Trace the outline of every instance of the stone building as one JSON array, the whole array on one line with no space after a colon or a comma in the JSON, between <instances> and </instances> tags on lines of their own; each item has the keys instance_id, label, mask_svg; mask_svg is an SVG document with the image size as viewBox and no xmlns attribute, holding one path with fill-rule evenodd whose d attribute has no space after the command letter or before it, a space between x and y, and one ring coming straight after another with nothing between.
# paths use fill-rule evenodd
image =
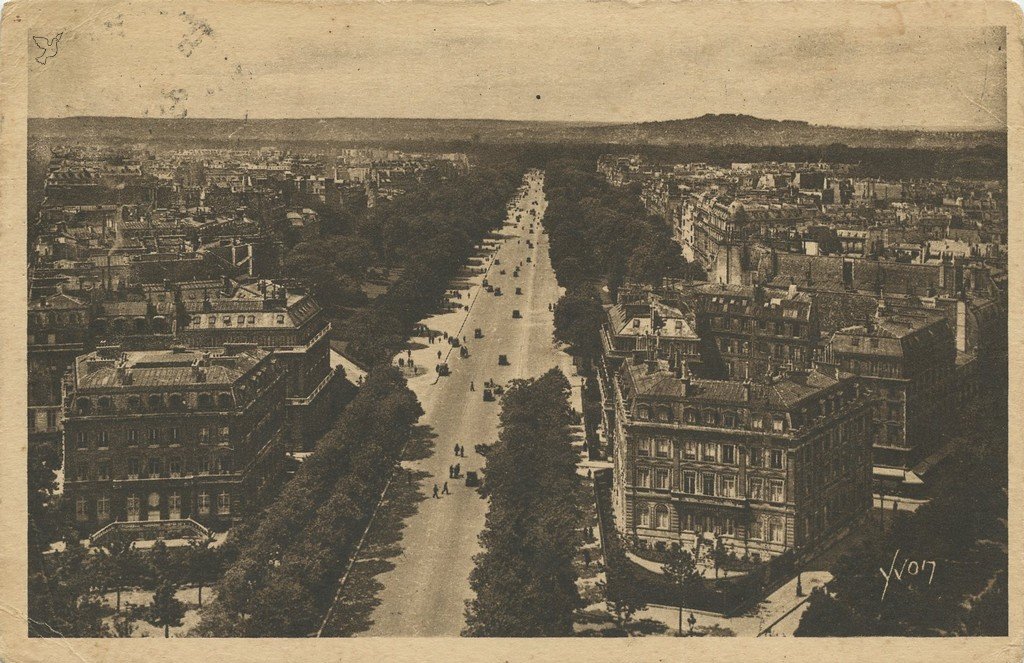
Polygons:
<instances>
[{"instance_id":1,"label":"stone building","mask_svg":"<svg viewBox=\"0 0 1024 663\"><path fill-rule=\"evenodd\" d=\"M871 507L871 406L856 379L833 368L793 371L758 383L700 379L690 376L682 362L653 361L624 363L613 383L616 415L613 497L617 526L628 537L693 545L698 537L720 536L728 549L740 554L769 558L791 549L806 550L819 546L859 520Z\"/></svg>"},{"instance_id":2,"label":"stone building","mask_svg":"<svg viewBox=\"0 0 1024 663\"><path fill-rule=\"evenodd\" d=\"M80 533L98 539L113 531L125 531L137 538L149 538L202 527L225 529L240 516L265 485L281 479L285 447L282 437L285 375L275 356L252 345L228 345L216 351L189 350L179 346L169 350L126 352L110 346L77 358L68 377L64 427L65 500L72 521Z\"/></svg>"},{"instance_id":3,"label":"stone building","mask_svg":"<svg viewBox=\"0 0 1024 663\"><path fill-rule=\"evenodd\" d=\"M188 322L179 328L179 339L192 348L217 347L229 343L251 343L272 352L287 375L285 392L288 444L292 450L303 451L311 448L317 436L330 421L344 377L343 369L331 367L329 339L331 324L315 298L304 292L287 289L268 280L240 286L230 295L207 297L200 301L184 301Z\"/></svg>"},{"instance_id":4,"label":"stone building","mask_svg":"<svg viewBox=\"0 0 1024 663\"><path fill-rule=\"evenodd\" d=\"M910 484L921 483L921 478L912 472L915 465L940 447L950 419L948 415L954 392L964 387L957 382L957 353L952 332L942 312L907 308L892 310L881 300L875 314L860 325L844 328L834 333L825 348L825 360L838 364L842 370L859 376L862 383L875 397L876 436L873 442L874 473L880 477L893 477Z\"/></svg>"}]
</instances>

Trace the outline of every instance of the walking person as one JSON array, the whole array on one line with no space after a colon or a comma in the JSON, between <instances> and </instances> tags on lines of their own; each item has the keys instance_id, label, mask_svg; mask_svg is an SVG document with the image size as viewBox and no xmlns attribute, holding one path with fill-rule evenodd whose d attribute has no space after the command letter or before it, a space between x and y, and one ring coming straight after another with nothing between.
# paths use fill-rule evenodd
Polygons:
<instances>
[{"instance_id":1,"label":"walking person","mask_svg":"<svg viewBox=\"0 0 1024 663\"><path fill-rule=\"evenodd\" d=\"M440 360L442 355L442 353L440 350L437 352L437 356L438 360Z\"/></svg>"},{"instance_id":2,"label":"walking person","mask_svg":"<svg viewBox=\"0 0 1024 663\"><path fill-rule=\"evenodd\" d=\"M459 446L457 442L454 446L454 454L457 456L459 456Z\"/></svg>"},{"instance_id":3,"label":"walking person","mask_svg":"<svg viewBox=\"0 0 1024 663\"><path fill-rule=\"evenodd\" d=\"M471 381L470 386L470 391L475 391L474 383L475 382Z\"/></svg>"},{"instance_id":4,"label":"walking person","mask_svg":"<svg viewBox=\"0 0 1024 663\"><path fill-rule=\"evenodd\" d=\"M449 468L449 478L452 478L454 475L454 466L450 465Z\"/></svg>"},{"instance_id":5,"label":"walking person","mask_svg":"<svg viewBox=\"0 0 1024 663\"><path fill-rule=\"evenodd\" d=\"M448 486L448 482L444 482L442 492L442 494L446 494L444 495L450 494Z\"/></svg>"},{"instance_id":6,"label":"walking person","mask_svg":"<svg viewBox=\"0 0 1024 663\"><path fill-rule=\"evenodd\" d=\"M436 482L433 487L433 498L439 498L439 488Z\"/></svg>"},{"instance_id":7,"label":"walking person","mask_svg":"<svg viewBox=\"0 0 1024 663\"><path fill-rule=\"evenodd\" d=\"M454 468L454 474L453 478L457 478L462 475L461 474L461 468L460 464L456 464Z\"/></svg>"}]
</instances>

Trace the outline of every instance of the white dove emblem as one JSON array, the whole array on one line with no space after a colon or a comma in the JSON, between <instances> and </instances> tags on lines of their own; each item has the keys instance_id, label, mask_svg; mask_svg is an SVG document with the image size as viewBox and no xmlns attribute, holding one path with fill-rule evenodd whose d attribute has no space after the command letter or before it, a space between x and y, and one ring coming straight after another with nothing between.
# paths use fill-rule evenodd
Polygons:
<instances>
[{"instance_id":1,"label":"white dove emblem","mask_svg":"<svg viewBox=\"0 0 1024 663\"><path fill-rule=\"evenodd\" d=\"M44 53L34 59L41 64L46 64L48 60L56 56L58 51L58 44L64 32L56 34L51 40L44 37L33 36L33 41Z\"/></svg>"}]
</instances>

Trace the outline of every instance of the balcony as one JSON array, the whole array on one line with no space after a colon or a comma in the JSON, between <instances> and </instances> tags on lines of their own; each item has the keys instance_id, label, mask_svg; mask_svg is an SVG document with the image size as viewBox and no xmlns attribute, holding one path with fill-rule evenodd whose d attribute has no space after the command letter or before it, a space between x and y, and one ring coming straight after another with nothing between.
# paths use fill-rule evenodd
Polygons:
<instances>
[{"instance_id":1,"label":"balcony","mask_svg":"<svg viewBox=\"0 0 1024 663\"><path fill-rule=\"evenodd\" d=\"M287 405L292 406L307 406L313 403L320 394L340 372L337 367L331 369L322 381L305 397L299 398L295 397L286 399Z\"/></svg>"},{"instance_id":2,"label":"balcony","mask_svg":"<svg viewBox=\"0 0 1024 663\"><path fill-rule=\"evenodd\" d=\"M124 536L131 540L178 539L189 539L209 537L211 533L209 529L191 518L182 519L145 521L116 521L108 524L97 531L89 538L92 545L101 545L104 540L116 536Z\"/></svg>"}]
</instances>

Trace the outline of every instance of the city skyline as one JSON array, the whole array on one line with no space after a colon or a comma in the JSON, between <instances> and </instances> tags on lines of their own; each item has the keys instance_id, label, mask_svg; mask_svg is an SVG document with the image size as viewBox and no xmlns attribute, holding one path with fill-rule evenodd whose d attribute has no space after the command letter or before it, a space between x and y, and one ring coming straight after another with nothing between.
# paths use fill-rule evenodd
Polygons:
<instances>
[{"instance_id":1,"label":"city skyline","mask_svg":"<svg viewBox=\"0 0 1024 663\"><path fill-rule=\"evenodd\" d=\"M1006 124L1005 32L1000 28L931 26L928 20L893 22L890 9L858 6L850 12L859 20L876 15L881 21L875 31L844 31L842 21L824 28L791 21L789 8L769 5L743 8L745 23L707 24L702 7L647 5L640 7L554 5L430 6L415 12L391 5L348 5L341 7L265 8L270 18L249 26L240 7L202 5L182 13L110 3L87 15L75 6L48 11L40 35L64 30L61 55L29 72L30 117L116 116L230 118L403 118L618 123L676 120L711 114L737 114L839 127L945 130L1001 130ZM124 74L125 57L133 60L130 81ZM78 85L85 74L92 85Z\"/></svg>"}]
</instances>

